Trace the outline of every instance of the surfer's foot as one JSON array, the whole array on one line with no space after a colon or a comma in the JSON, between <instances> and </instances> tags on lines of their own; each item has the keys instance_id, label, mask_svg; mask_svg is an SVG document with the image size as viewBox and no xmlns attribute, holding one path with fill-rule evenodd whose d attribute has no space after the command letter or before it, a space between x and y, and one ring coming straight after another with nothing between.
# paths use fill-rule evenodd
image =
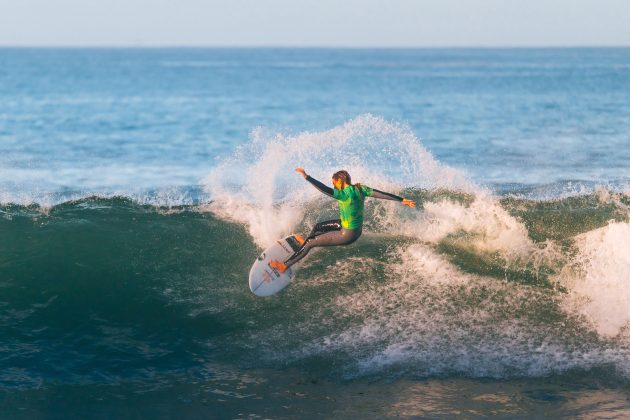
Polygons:
<instances>
[{"instance_id":1,"label":"surfer's foot","mask_svg":"<svg viewBox=\"0 0 630 420\"><path fill-rule=\"evenodd\" d=\"M275 260L272 260L268 262L269 266L275 269L281 273L284 273L288 268L289 267L285 264L279 261Z\"/></svg>"}]
</instances>

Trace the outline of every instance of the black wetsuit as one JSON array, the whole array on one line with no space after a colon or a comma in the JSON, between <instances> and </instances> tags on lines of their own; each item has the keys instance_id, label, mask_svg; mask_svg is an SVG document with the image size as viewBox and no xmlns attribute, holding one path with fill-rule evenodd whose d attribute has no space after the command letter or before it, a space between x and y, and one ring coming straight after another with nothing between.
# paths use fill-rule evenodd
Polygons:
<instances>
[{"instance_id":1,"label":"black wetsuit","mask_svg":"<svg viewBox=\"0 0 630 420\"><path fill-rule=\"evenodd\" d=\"M330 246L347 245L352 243L360 237L362 232L363 210L363 202L366 196L389 200L403 201L403 198L389 193L384 192L365 186L360 186L356 185L346 188L350 188L349 192L354 192L356 188L357 193L349 197L350 194L346 194L347 200L361 200L360 203L354 203L358 208L359 214L357 219L350 222L346 220L338 219L329 220L317 223L308 236L301 248L284 262L289 267L305 257L311 249L315 247ZM329 196L341 200L338 198L344 194L338 190L336 191L308 175L305 179L323 193ZM349 217L342 212L342 217Z\"/></svg>"}]
</instances>

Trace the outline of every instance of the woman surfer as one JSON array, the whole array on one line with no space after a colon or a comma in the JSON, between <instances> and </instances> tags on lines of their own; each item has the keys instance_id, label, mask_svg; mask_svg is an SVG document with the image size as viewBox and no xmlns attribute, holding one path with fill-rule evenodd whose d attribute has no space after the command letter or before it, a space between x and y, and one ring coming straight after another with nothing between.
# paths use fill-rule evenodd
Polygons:
<instances>
[{"instance_id":1,"label":"woman surfer","mask_svg":"<svg viewBox=\"0 0 630 420\"><path fill-rule=\"evenodd\" d=\"M306 256L313 247L347 245L352 243L358 239L362 233L363 217L363 212L365 197L372 197L381 199L399 201L404 205L413 208L417 205L414 201L392 194L380 191L361 184L352 184L350 176L346 170L337 171L332 177L333 189L306 174L304 168L295 168L303 177L321 192L339 201L340 219L324 221L316 224L314 228L298 250L284 262L273 260L269 262L270 266L280 272L284 272L291 266Z\"/></svg>"}]
</instances>

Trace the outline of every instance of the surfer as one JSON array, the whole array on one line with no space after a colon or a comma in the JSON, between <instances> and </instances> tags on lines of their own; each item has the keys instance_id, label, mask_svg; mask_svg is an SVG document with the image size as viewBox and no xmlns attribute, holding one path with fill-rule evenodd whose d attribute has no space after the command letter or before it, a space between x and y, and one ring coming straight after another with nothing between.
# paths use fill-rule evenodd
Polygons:
<instances>
[{"instance_id":1,"label":"surfer","mask_svg":"<svg viewBox=\"0 0 630 420\"><path fill-rule=\"evenodd\" d=\"M317 223L299 249L285 261L271 260L268 265L280 272L284 272L291 266L306 256L311 249L315 247L348 245L356 241L362 233L364 200L367 196L381 199L399 201L404 205L413 208L417 205L414 201L359 184L352 184L350 175L347 171L341 170L333 174L332 179L334 189L307 175L303 168L296 168L296 172L298 172L319 191L339 201L340 219L329 220Z\"/></svg>"}]
</instances>

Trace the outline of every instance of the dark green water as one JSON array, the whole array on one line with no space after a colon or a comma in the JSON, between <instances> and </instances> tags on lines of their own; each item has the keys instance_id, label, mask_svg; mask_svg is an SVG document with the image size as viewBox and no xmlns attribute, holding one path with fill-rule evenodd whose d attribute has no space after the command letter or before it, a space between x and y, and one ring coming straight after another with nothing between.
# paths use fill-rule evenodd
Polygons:
<instances>
[{"instance_id":1,"label":"dark green water","mask_svg":"<svg viewBox=\"0 0 630 420\"><path fill-rule=\"evenodd\" d=\"M207 206L156 207L137 204L125 198L87 198L50 207L7 205L0 208L0 418L122 417L171 416L234 418L255 415L269 418L455 416L500 415L504 416L627 415L630 353L626 323L630 313L616 310L617 319L608 319L592 302L611 306L626 303L627 290L615 290L617 278L627 276L626 260L614 260L614 249L627 246L627 196L607 192L547 201L530 201L520 198L491 199L445 190L408 190L423 206L413 217L388 223L389 206L368 205L366 233L354 246L317 251L308 258L295 283L274 298L256 298L247 288L248 269L259 251L246 226L217 217ZM590 273L606 272L600 290L588 295ZM308 211L302 224L305 229L314 216L329 210L316 207ZM460 222L458 229L443 228L455 214ZM593 254L588 241L598 241Z\"/></svg>"}]
</instances>

